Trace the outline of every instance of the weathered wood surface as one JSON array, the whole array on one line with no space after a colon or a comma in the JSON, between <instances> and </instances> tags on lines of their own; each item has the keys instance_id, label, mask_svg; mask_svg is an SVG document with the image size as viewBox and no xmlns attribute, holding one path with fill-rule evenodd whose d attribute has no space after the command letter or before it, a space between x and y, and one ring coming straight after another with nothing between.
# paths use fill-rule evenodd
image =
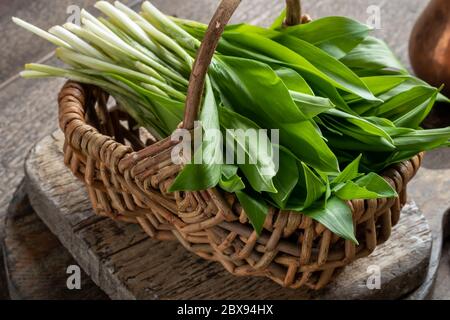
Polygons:
<instances>
[{"instance_id":1,"label":"weathered wood surface","mask_svg":"<svg viewBox=\"0 0 450 320\"><path fill-rule=\"evenodd\" d=\"M76 262L55 236L35 213L21 184L17 190L9 207L6 220L5 235L2 244L10 298L16 300L76 300L107 299L105 293L98 288L83 271L80 275L80 289L68 290L66 283L69 276L66 272L69 266L77 266Z\"/></svg>"},{"instance_id":2,"label":"weathered wood surface","mask_svg":"<svg viewBox=\"0 0 450 320\"><path fill-rule=\"evenodd\" d=\"M298 290L283 289L269 280L258 278L238 278L230 275L217 263L204 261L188 252L176 242L160 242L149 239L143 231L136 225L119 224L107 219L94 216L84 188L63 165L62 144L62 135L59 131L39 142L31 152L26 162L26 188L33 208L96 283L113 299L249 299L294 299L317 298L337 299L400 298L412 291L420 285L426 273L431 247L431 234L424 217L412 203L405 208L401 222L394 230L392 239L375 251L371 257L357 261L346 269L329 287L318 293L314 293ZM379 266L381 273L381 290L369 290L366 286L369 266Z\"/></svg>"},{"instance_id":3,"label":"weathered wood surface","mask_svg":"<svg viewBox=\"0 0 450 320\"><path fill-rule=\"evenodd\" d=\"M62 0L40 1L16 0L0 2L0 28L2 32L0 56L0 104L2 108L0 115L0 148L1 152L0 165L0 236L3 231L3 222L8 204L11 200L13 194L23 177L23 161L29 149L38 140L54 131L57 127L57 111L56 98L58 89L62 86L64 80L56 79L36 81L20 79L16 73L25 63L38 61L54 65L55 59L49 56L51 48L45 41L15 27L10 21L11 15L17 15L45 28L64 21L67 16L65 12L70 1ZM370 5L379 6L382 28L375 33L390 44L405 65L409 66L407 55L407 40L414 21L428 0L398 0L394 1L376 0L341 1L327 0L304 0L304 10L314 18L330 15L346 15L366 23L371 14L366 12ZM207 22L219 0L151 0L155 5L166 13ZM245 0L233 18L233 22L248 21L252 23L268 25L284 5L284 1L262 0ZM79 4L86 8L95 0L72 0L69 4ZM0 281L0 293L3 285Z\"/></svg>"}]
</instances>

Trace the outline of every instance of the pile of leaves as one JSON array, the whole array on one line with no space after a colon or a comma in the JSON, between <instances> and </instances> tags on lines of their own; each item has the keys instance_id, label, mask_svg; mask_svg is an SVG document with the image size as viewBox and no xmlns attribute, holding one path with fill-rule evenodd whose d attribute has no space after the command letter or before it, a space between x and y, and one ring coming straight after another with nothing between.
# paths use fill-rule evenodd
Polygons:
<instances>
[{"instance_id":1,"label":"pile of leaves","mask_svg":"<svg viewBox=\"0 0 450 320\"><path fill-rule=\"evenodd\" d=\"M260 138L279 152L279 163L277 167L272 156L235 137L234 149L252 160L244 164L223 164L215 159L223 159L224 141L217 139L204 139L201 148L204 164L187 163L170 190L191 191L217 187L236 194L256 231L261 232L269 206L303 213L320 222L340 236L355 241L351 210L346 204L347 200L397 197L396 192L378 173L388 166L408 159L420 152L449 145L450 128L424 130L419 127L437 100L448 102L439 89L432 87L409 74L384 42L369 35L371 30L368 26L344 17L328 17L292 27L282 27L283 12L270 28L241 24L227 26L209 68L200 115L203 130L214 129L229 133L231 129L279 129L279 143L272 143L269 134ZM70 23L44 31L17 18L12 18L16 23L55 44L57 57L67 64L67 69L37 64L27 64L21 75L26 78L61 77L98 86L113 96L124 110L158 139L169 136L182 121L189 77L195 57L207 27L203 24L164 15L149 2L145 2L139 14L117 1L114 5L100 0L95 6L107 17L97 18L83 10L81 27Z\"/></svg>"}]
</instances>

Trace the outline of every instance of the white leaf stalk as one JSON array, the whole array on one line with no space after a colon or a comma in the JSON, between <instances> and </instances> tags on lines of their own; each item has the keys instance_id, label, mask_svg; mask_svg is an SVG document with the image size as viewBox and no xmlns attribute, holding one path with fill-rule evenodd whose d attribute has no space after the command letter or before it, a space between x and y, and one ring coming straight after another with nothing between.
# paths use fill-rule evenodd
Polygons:
<instances>
[{"instance_id":1,"label":"white leaf stalk","mask_svg":"<svg viewBox=\"0 0 450 320\"><path fill-rule=\"evenodd\" d=\"M145 1L142 6L143 13L142 11L141 15L145 18L157 28L168 35L186 48L190 50L195 51L200 47L200 41L191 36L191 35L180 27L160 11L148 1Z\"/></svg>"},{"instance_id":2,"label":"white leaf stalk","mask_svg":"<svg viewBox=\"0 0 450 320\"><path fill-rule=\"evenodd\" d=\"M81 26L70 23L50 28L48 32L17 18L12 18L15 23L57 46L56 56L70 67L60 68L38 64L28 64L20 75L26 78L62 77L75 81L100 87L119 100L121 105L147 129L153 127L152 134L159 139L173 132L173 116L166 124L158 115L171 113L172 104L185 103L189 75L193 65L195 52L200 43L150 4L146 3L142 8L145 16L139 14L117 1L113 5L105 1L98 1L95 6L108 18L96 18L84 9L81 12ZM154 104L151 97L165 98ZM166 107L167 102L167 111L159 110Z\"/></svg>"},{"instance_id":3,"label":"white leaf stalk","mask_svg":"<svg viewBox=\"0 0 450 320\"><path fill-rule=\"evenodd\" d=\"M13 17L12 19L14 23L33 33L46 40L57 46L62 47L69 49L73 48L67 43L55 36L43 30L16 17Z\"/></svg>"},{"instance_id":4,"label":"white leaf stalk","mask_svg":"<svg viewBox=\"0 0 450 320\"><path fill-rule=\"evenodd\" d=\"M88 43L84 41L68 30L60 26L55 26L51 28L50 27L49 32L70 45L74 49L86 55L99 59L110 61L110 60L107 56L103 54Z\"/></svg>"}]
</instances>

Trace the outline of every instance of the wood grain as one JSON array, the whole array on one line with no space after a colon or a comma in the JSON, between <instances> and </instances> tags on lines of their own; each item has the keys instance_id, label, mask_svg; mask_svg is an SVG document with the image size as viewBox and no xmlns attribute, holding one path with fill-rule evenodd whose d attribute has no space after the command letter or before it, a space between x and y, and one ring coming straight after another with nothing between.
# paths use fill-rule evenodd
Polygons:
<instances>
[{"instance_id":1,"label":"wood grain","mask_svg":"<svg viewBox=\"0 0 450 320\"><path fill-rule=\"evenodd\" d=\"M106 219L93 216L83 185L73 177L63 164L62 145L62 134L58 131L35 146L26 162L26 187L32 205L38 214L96 283L112 298L117 299L299 299L313 298L342 299L356 298L360 299L379 298L393 299L404 296L420 285L426 273L431 246L431 234L424 217L413 203L409 203L404 210L401 222L395 227L392 239L378 248L371 257L357 261L348 268L326 289L317 293L282 288L268 280L261 278L240 278L229 275L221 266L213 262L204 261L188 252L176 242L160 242L149 239L138 226L121 224ZM382 286L380 290L368 290L365 284L369 275L368 266L380 266Z\"/></svg>"},{"instance_id":2,"label":"wood grain","mask_svg":"<svg viewBox=\"0 0 450 320\"><path fill-rule=\"evenodd\" d=\"M35 213L21 184L17 190L9 207L6 220L5 235L2 244L10 298L16 300L55 300L92 300L107 299L106 295L98 288L84 272L81 273L81 289L69 290L65 284L69 276L66 272L68 267L77 264L72 257Z\"/></svg>"}]
</instances>

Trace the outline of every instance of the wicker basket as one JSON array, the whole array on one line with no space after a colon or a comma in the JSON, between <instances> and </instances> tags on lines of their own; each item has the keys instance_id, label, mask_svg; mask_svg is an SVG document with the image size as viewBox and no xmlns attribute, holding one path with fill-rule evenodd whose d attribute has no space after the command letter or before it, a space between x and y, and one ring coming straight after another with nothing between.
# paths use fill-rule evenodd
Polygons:
<instances>
[{"instance_id":1,"label":"wicker basket","mask_svg":"<svg viewBox=\"0 0 450 320\"><path fill-rule=\"evenodd\" d=\"M313 289L321 289L344 267L356 259L369 255L377 245L387 240L391 233L392 226L398 222L401 210L406 201L406 186L421 165L422 155L418 155L410 160L393 166L381 174L397 190L399 198L349 201L359 246L341 238L319 223L300 213L270 208L261 237L255 233L235 195L226 193L218 189L212 189L199 192L185 192L167 193L168 188L182 167L171 162L171 151L176 143L169 138L157 142L136 127L136 123L118 108L107 108L108 95L96 87L67 82L59 94L59 123L65 135L64 160L75 176L84 181L96 214L118 220L139 224L151 238L161 240L177 240L188 250L203 258L220 262L230 273L241 276L265 276L286 287L295 288L307 286ZM193 127L202 94L205 75L223 29L240 1L236 0L223 0L212 20L198 54L190 80L183 127L189 129ZM299 0L287 1L288 6L286 23L294 24L300 21Z\"/></svg>"}]
</instances>

